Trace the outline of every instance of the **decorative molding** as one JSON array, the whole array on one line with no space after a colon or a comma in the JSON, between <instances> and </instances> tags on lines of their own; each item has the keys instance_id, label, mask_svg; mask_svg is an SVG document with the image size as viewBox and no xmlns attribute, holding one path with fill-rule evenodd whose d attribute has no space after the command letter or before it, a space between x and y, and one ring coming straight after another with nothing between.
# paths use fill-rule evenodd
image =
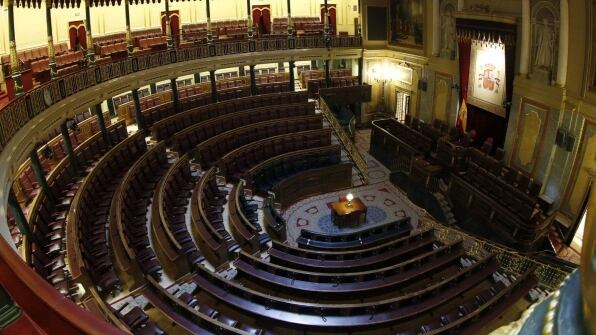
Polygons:
<instances>
[{"instance_id":1,"label":"decorative molding","mask_svg":"<svg viewBox=\"0 0 596 335\"><path fill-rule=\"evenodd\" d=\"M487 13L471 11L463 11L459 12L456 12L455 17L458 18L476 20L493 22L497 22L509 24L517 24L519 18L512 16L503 14Z\"/></svg>"},{"instance_id":2,"label":"decorative molding","mask_svg":"<svg viewBox=\"0 0 596 335\"><path fill-rule=\"evenodd\" d=\"M548 125L550 111L549 107L538 102L524 97L522 97L519 109L516 136L513 147L513 153L511 159L511 164L521 170L528 172L534 177L536 173L537 164L541 157L544 142ZM525 129L524 125L526 121L524 118L524 111L526 110L526 106L530 106L541 112L540 119L541 122L533 149L531 160L526 166L519 164L518 156L520 148L520 139L526 135L522 133Z\"/></svg>"}]
</instances>

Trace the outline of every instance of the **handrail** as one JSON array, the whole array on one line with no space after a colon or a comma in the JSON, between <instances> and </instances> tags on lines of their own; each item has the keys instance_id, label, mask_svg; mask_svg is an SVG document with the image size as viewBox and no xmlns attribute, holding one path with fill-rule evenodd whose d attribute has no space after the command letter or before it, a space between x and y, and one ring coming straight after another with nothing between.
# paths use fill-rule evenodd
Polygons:
<instances>
[{"instance_id":1,"label":"handrail","mask_svg":"<svg viewBox=\"0 0 596 335\"><path fill-rule=\"evenodd\" d=\"M16 98L0 110L0 152L3 150L13 136L28 122L48 108L71 95L106 81L137 72L171 64L219 56L246 53L250 53L249 41L228 41L226 42L217 42L216 55L210 55L208 46L204 44L198 44L188 47L171 50L158 51L153 53L138 55L129 58L89 67L74 73L42 85ZM290 49L286 38L257 40L257 52ZM313 36L295 37L296 44L297 49L326 48L323 37ZM361 48L362 43L361 36L341 37L333 36L330 43L339 47ZM335 43L335 39L342 40Z\"/></svg>"},{"instance_id":2,"label":"handrail","mask_svg":"<svg viewBox=\"0 0 596 335\"><path fill-rule=\"evenodd\" d=\"M319 97L319 107L322 113L330 124L338 137L343 146L346 150L351 159L355 164L358 170L360 177L364 184L368 184L368 167L366 161L358 150L353 142L346 133L341 126L339 122L328 106L323 97Z\"/></svg>"},{"instance_id":3,"label":"handrail","mask_svg":"<svg viewBox=\"0 0 596 335\"><path fill-rule=\"evenodd\" d=\"M445 226L427 217L420 220L421 228L433 228L438 239L445 243L455 239L463 239L466 252L475 257L481 257L489 253L495 254L500 266L508 272L520 275L532 267L536 267L535 275L541 285L551 290L556 290L559 286L572 271L572 270L545 263L526 255L521 254L516 251L470 235L458 229ZM411 206L416 206L412 203Z\"/></svg>"}]
</instances>

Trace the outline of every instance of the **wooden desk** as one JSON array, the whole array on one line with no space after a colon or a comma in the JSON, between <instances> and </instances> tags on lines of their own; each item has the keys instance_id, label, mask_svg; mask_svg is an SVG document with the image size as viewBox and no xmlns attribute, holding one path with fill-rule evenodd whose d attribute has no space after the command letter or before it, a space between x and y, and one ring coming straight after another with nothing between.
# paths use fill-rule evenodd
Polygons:
<instances>
[{"instance_id":1,"label":"wooden desk","mask_svg":"<svg viewBox=\"0 0 596 335\"><path fill-rule=\"evenodd\" d=\"M366 216L367 208L359 198L354 198L351 202L351 206L348 207L348 201L343 199L339 201L332 203L332 213L333 221L337 226L342 227L350 227L357 226L366 222Z\"/></svg>"}]
</instances>

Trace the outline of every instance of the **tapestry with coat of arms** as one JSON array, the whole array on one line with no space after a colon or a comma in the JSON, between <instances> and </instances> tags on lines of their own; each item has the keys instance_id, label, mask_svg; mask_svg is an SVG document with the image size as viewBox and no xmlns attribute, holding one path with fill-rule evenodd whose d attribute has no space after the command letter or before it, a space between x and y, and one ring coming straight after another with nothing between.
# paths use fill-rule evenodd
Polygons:
<instances>
[{"instance_id":1,"label":"tapestry with coat of arms","mask_svg":"<svg viewBox=\"0 0 596 335\"><path fill-rule=\"evenodd\" d=\"M504 44L473 40L471 46L468 99L467 103L475 105L502 117L506 117L504 102L506 97L505 90L506 86L505 79L505 48Z\"/></svg>"}]
</instances>

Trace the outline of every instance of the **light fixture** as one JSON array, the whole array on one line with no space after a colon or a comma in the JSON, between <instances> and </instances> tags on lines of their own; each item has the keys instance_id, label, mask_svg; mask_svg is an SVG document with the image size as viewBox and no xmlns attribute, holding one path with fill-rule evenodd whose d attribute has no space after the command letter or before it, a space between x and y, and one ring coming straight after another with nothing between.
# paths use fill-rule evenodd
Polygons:
<instances>
[{"instance_id":1,"label":"light fixture","mask_svg":"<svg viewBox=\"0 0 596 335\"><path fill-rule=\"evenodd\" d=\"M346 198L347 202L346 207L350 207L352 206L351 202L354 198L353 194L349 193L346 196Z\"/></svg>"}]
</instances>

